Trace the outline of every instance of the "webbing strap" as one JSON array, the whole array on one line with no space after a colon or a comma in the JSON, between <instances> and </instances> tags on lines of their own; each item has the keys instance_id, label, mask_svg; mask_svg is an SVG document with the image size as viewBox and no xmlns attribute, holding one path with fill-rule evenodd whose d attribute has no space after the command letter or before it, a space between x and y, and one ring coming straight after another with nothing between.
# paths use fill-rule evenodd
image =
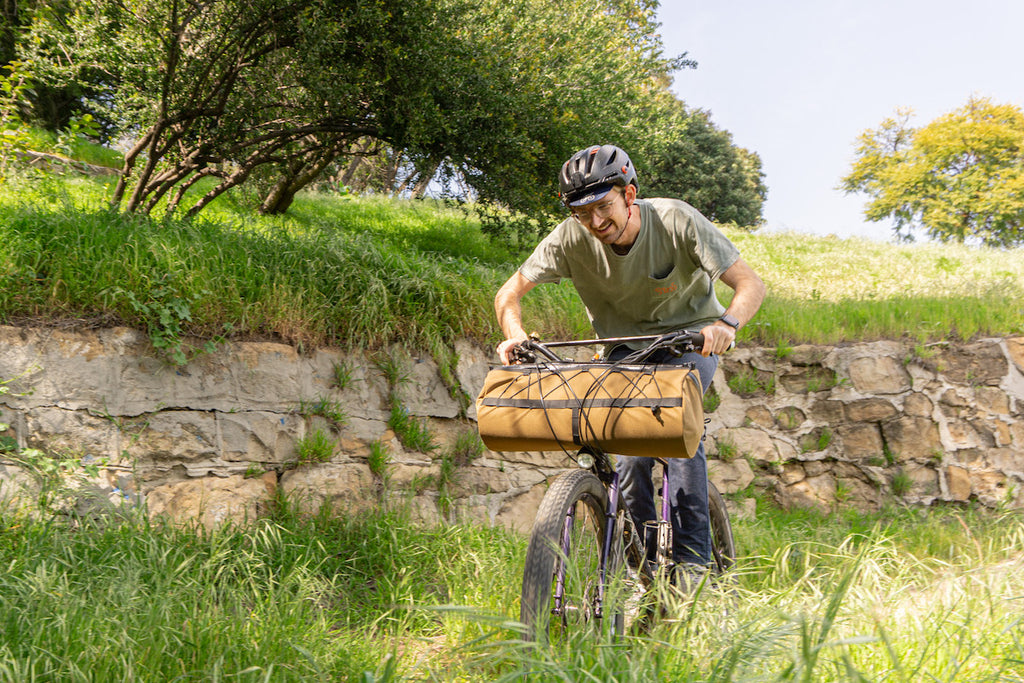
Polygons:
<instances>
[{"instance_id":1,"label":"webbing strap","mask_svg":"<svg viewBox=\"0 0 1024 683\"><path fill-rule=\"evenodd\" d=\"M592 399L587 398L582 401L588 408L677 407L684 405L682 397L613 397L615 398ZM531 409L571 409L576 410L581 406L581 401L577 399L547 400L503 398L499 397L483 397L479 403L484 406L495 407L509 407Z\"/></svg>"}]
</instances>

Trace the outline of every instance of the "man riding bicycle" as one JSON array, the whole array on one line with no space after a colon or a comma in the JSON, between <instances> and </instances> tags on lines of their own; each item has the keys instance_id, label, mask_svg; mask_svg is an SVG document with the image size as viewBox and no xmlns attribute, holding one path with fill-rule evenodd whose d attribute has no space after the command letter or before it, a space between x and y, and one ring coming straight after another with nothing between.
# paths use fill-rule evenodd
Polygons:
<instances>
[{"instance_id":1,"label":"man riding bicycle","mask_svg":"<svg viewBox=\"0 0 1024 683\"><path fill-rule=\"evenodd\" d=\"M575 153L562 167L559 178L560 196L572 215L552 230L495 295L495 308L505 339L496 349L503 364L511 363L510 350L528 338L521 320L521 298L538 284L571 278L599 338L657 334L685 329L701 331L705 339L703 351L676 357L666 353L649 361L661 363L692 363L699 371L704 392L709 388L720 354L730 348L738 330L754 316L766 292L762 281L743 259L728 238L692 206L675 199L638 199L637 173L627 153L614 145L592 146ZM673 533L673 559L684 566L705 567L711 562L706 458L702 442L693 458L669 459L669 495ZM623 496L637 526L656 520L651 457L617 456L616 463ZM735 291L727 310L716 298L713 283L718 278ZM632 350L622 345L608 351L609 360L621 359ZM645 541L649 560L654 560L655 542L650 537Z\"/></svg>"}]
</instances>

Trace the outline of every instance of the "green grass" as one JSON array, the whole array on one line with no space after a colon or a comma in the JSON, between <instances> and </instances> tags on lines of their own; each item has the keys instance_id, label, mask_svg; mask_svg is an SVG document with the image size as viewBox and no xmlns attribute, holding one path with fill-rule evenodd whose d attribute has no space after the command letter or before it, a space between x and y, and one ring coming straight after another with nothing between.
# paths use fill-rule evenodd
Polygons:
<instances>
[{"instance_id":1,"label":"green grass","mask_svg":"<svg viewBox=\"0 0 1024 683\"><path fill-rule=\"evenodd\" d=\"M254 217L240 197L223 199L193 222L119 215L104 208L110 181L35 175L0 186L0 323L80 320L94 324L125 324L147 329L172 361L181 362L203 348L190 345L192 338L272 338L312 347L325 344L373 349L396 343L423 348L443 359L458 336L493 344L499 336L492 305L494 292L524 257L489 243L471 216L441 203L309 194L301 196L286 217ZM906 337L916 342L1024 332L1024 253L938 245L898 246L856 240L728 231L744 255L766 281L770 295L753 323L741 332L741 342L776 346ZM536 288L524 301L524 325L546 338L591 335L585 313L569 282Z\"/></svg>"},{"instance_id":2,"label":"green grass","mask_svg":"<svg viewBox=\"0 0 1024 683\"><path fill-rule=\"evenodd\" d=\"M667 615L646 632L631 634L615 645L582 639L559 648L526 649L517 643L516 617L526 539L505 531L464 525L418 528L400 513L375 512L348 519L322 514L310 519L293 514L287 501L280 501L274 516L245 526L212 531L177 528L130 517L116 523L70 525L57 519L35 520L0 510L0 680L125 681L159 680L290 681L321 680L513 681L532 671L532 680L577 680L581 670L599 680L736 681L996 681L1017 680L1024 654L1019 628L1024 617L1024 530L1020 516L963 509L891 510L880 514L783 512L762 504L756 521L735 521L741 558L731 581L704 591L697 603L666 601Z\"/></svg>"}]
</instances>

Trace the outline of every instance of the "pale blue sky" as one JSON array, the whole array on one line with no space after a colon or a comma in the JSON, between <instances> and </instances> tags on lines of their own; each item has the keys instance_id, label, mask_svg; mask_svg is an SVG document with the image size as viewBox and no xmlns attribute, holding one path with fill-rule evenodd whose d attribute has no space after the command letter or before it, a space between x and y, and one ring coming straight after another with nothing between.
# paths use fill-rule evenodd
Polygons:
<instances>
[{"instance_id":1,"label":"pale blue sky","mask_svg":"<svg viewBox=\"0 0 1024 683\"><path fill-rule=\"evenodd\" d=\"M709 110L716 125L731 132L735 143L760 154L769 190L765 211L766 228L891 240L891 226L863 220L863 195L846 195L834 189L851 165L857 135L892 115L898 107L910 107L916 112L912 124L921 125L964 104L972 94L1024 107L1024 0L807 0L785 1L747 0L662 0L659 17L663 39L670 55L686 51L700 66L675 74L674 92L691 106Z\"/></svg>"}]
</instances>

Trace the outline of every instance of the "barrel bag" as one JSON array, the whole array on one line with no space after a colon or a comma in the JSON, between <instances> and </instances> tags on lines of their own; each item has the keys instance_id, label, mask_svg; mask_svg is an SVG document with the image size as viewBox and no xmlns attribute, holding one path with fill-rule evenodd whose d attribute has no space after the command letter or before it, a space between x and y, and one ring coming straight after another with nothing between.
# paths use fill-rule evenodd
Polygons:
<instances>
[{"instance_id":1,"label":"barrel bag","mask_svg":"<svg viewBox=\"0 0 1024 683\"><path fill-rule=\"evenodd\" d=\"M704 434L704 418L700 378L697 369L686 365L641 364L637 365L567 363L501 366L489 370L476 404L479 431L484 444L492 451L574 451L583 447L597 448L608 453L669 458L693 457Z\"/></svg>"}]
</instances>

